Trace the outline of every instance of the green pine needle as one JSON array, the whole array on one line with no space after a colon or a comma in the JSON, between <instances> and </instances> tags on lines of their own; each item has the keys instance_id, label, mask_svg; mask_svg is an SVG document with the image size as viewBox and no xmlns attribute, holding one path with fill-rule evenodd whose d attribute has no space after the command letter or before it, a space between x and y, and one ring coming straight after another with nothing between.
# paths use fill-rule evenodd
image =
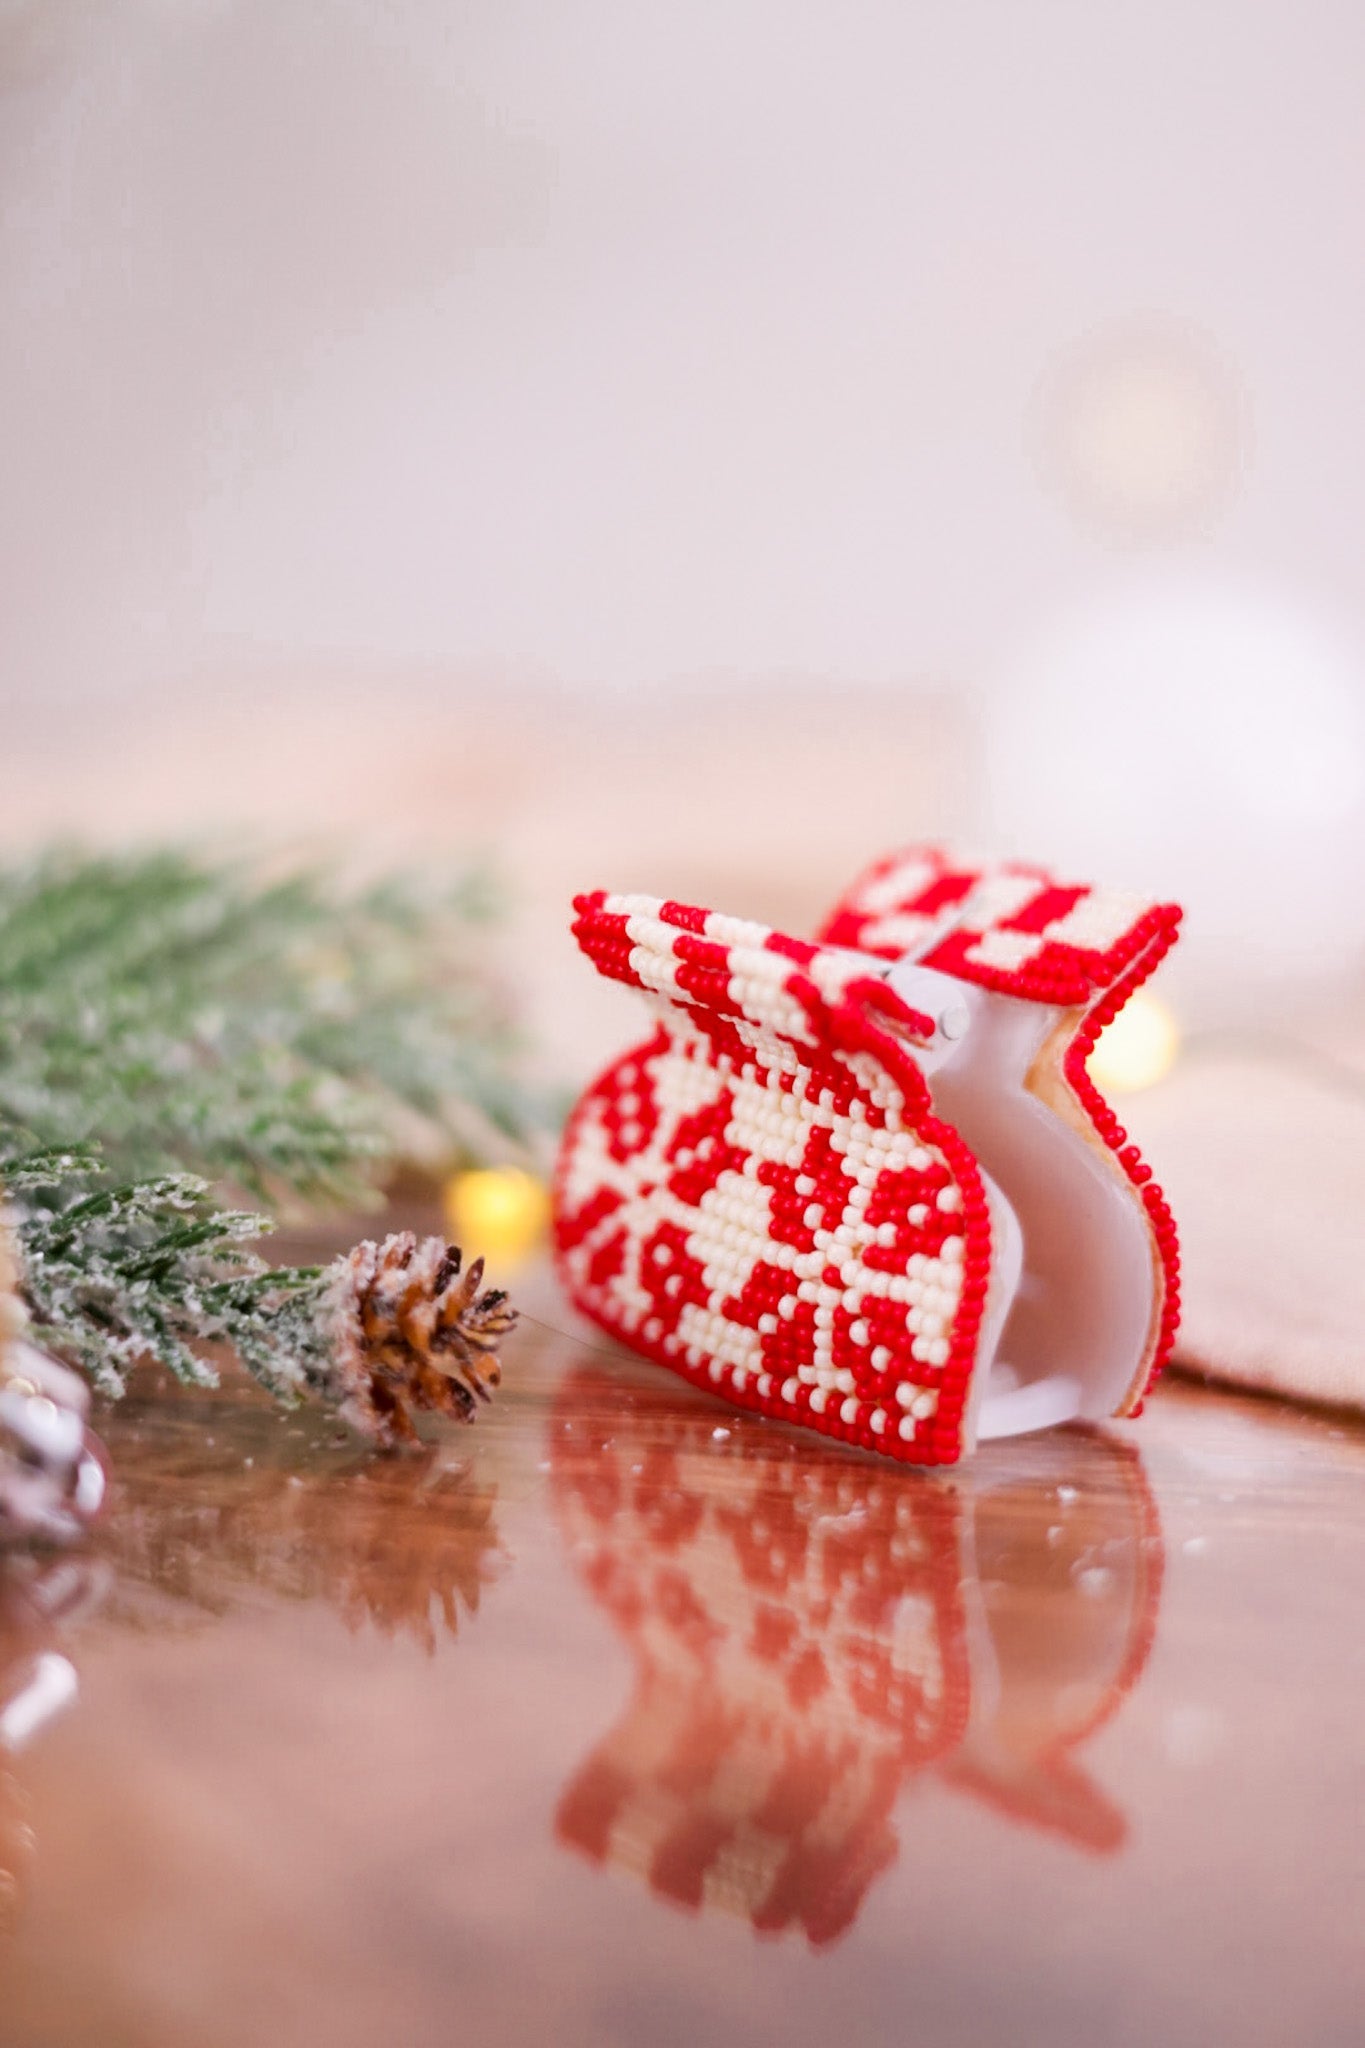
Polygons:
<instances>
[{"instance_id":1,"label":"green pine needle","mask_svg":"<svg viewBox=\"0 0 1365 2048\"><path fill-rule=\"evenodd\" d=\"M288 1202L355 1207L368 1200L395 1152L399 1117L412 1118L430 1147L477 1153L490 1130L514 1146L525 1146L535 1122L504 1007L472 954L472 928L490 914L488 889L474 877L439 899L394 879L348 894L313 872L260 883L243 867L160 853L91 859L63 853L0 874L0 1121L49 1146L97 1141L116 1174L196 1171L274 1209Z\"/></svg>"},{"instance_id":2,"label":"green pine needle","mask_svg":"<svg viewBox=\"0 0 1365 2048\"><path fill-rule=\"evenodd\" d=\"M45 1151L14 1157L5 1166L7 1194L15 1211L33 1334L39 1343L83 1370L104 1393L121 1395L131 1366L151 1357L187 1384L215 1384L218 1374L196 1346L231 1345L256 1377L290 1403L323 1377L325 1339L319 1319L324 1280L318 1269L270 1269L246 1247L271 1226L259 1213L220 1209L207 1183L190 1175L177 1175L119 1184L101 1167L97 1149Z\"/></svg>"},{"instance_id":3,"label":"green pine needle","mask_svg":"<svg viewBox=\"0 0 1365 2048\"><path fill-rule=\"evenodd\" d=\"M490 914L487 888L475 877L437 899L400 880L346 893L315 872L261 882L240 866L163 852L95 859L64 852L0 873L0 1177L11 1209L36 1338L116 1395L134 1362L148 1356L192 1384L217 1378L203 1349L229 1345L257 1378L288 1402L326 1383L325 1276L314 1268L271 1269L247 1248L272 1225L269 1214L221 1203L215 1188L275 1210L372 1203L385 1170L414 1145L449 1162L479 1159L491 1143L526 1153L544 1119L523 1083L505 1012L471 945L473 927Z\"/></svg>"}]
</instances>

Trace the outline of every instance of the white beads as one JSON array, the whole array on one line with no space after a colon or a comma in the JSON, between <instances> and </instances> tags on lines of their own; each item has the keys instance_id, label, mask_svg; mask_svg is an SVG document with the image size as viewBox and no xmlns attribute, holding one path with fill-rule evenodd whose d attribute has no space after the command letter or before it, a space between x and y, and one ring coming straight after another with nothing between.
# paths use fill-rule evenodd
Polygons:
<instances>
[{"instance_id":1,"label":"white beads","mask_svg":"<svg viewBox=\"0 0 1365 2048\"><path fill-rule=\"evenodd\" d=\"M731 919L708 920L704 935L730 949L725 971L733 1030L723 1051L700 1027L676 981L688 952L650 899L623 898L632 970L654 993L665 1036L617 1068L614 1099L591 1099L569 1167L578 1204L602 1187L626 1197L568 1258L580 1276L624 1222L626 1251L609 1282L580 1285L610 1299L616 1327L734 1394L834 1418L873 1437L909 1438L938 1401L932 1389L902 1384L876 1402L861 1385L863 1357L875 1375L890 1375L912 1355L925 1378L948 1361L963 1284L965 1245L957 1231L933 1249L930 1234L963 1205L944 1154L904 1127L899 1090L871 1050L827 1047L823 1066L804 1065L813 1032L804 999L787 986L797 969L788 955L768 948L766 928ZM798 1330L810 1335L780 1372L767 1367ZM829 992L838 994L854 969L837 960L827 974ZM692 1119L686 1144L675 1145L685 1119Z\"/></svg>"},{"instance_id":2,"label":"white beads","mask_svg":"<svg viewBox=\"0 0 1365 2048\"><path fill-rule=\"evenodd\" d=\"M1131 928L1148 906L1144 899L1123 891L1095 889L1080 897L1072 909L1043 928L1042 936L1048 942L1098 952L1106 951Z\"/></svg>"},{"instance_id":3,"label":"white beads","mask_svg":"<svg viewBox=\"0 0 1365 2048\"><path fill-rule=\"evenodd\" d=\"M1039 935L999 929L993 929L984 933L967 951L967 958L984 966L1009 973L1016 973L1043 950L1046 943Z\"/></svg>"}]
</instances>

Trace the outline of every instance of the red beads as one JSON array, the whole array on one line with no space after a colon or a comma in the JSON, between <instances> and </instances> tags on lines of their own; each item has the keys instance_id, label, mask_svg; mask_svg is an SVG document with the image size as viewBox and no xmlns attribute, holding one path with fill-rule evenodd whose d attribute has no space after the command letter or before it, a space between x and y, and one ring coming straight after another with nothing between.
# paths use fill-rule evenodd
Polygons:
<instances>
[{"instance_id":1,"label":"red beads","mask_svg":"<svg viewBox=\"0 0 1365 2048\"><path fill-rule=\"evenodd\" d=\"M921 958L979 984L1076 1014L1066 1079L1143 1203L1165 1276L1153 1373L1169 1355L1180 1301L1174 1221L1145 1163L1085 1070L1094 1039L1175 938L1178 910L1053 882L1037 869L966 870L933 849L882 862L851 891L816 944L670 901L596 893L576 899L575 935L602 973L645 992L660 1015L655 1036L616 1063L582 1099L567 1130L555 1191L560 1269L578 1306L631 1346L734 1402L906 1460L934 1464L957 1459L991 1275L990 1220L978 1166L959 1134L935 1116L914 1048L933 1035L934 1021L907 1008L858 952L901 958L922 940Z\"/></svg>"}]
</instances>

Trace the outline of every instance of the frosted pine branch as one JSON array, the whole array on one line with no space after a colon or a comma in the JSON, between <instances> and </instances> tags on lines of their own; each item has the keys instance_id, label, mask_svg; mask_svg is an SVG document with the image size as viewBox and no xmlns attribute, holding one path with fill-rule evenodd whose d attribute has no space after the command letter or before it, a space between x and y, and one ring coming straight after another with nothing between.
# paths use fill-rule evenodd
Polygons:
<instances>
[{"instance_id":1,"label":"frosted pine branch","mask_svg":"<svg viewBox=\"0 0 1365 2048\"><path fill-rule=\"evenodd\" d=\"M433 1152L472 1153L471 1128L486 1128L517 1148L531 1141L538 1112L523 1082L508 1013L475 945L490 908L487 889L473 876L437 897L404 880L349 892L311 872L260 883L245 868L161 852L115 858L56 855L0 873L0 1123L45 1146L97 1141L112 1172L132 1178L178 1170L193 1171L265 1204L362 1205L399 1149L399 1126Z\"/></svg>"},{"instance_id":2,"label":"frosted pine branch","mask_svg":"<svg viewBox=\"0 0 1365 2048\"><path fill-rule=\"evenodd\" d=\"M116 1396L136 1361L151 1357L183 1381L212 1384L217 1373L206 1351L230 1346L258 1380L289 1404L309 1392L340 1400L328 1274L316 1268L270 1268L251 1247L272 1225L268 1215L222 1202L217 1187L276 1207L367 1202L415 1132L449 1159L478 1157L476 1131L526 1149L542 1119L521 1078L504 1008L471 950L471 932L489 908L475 880L435 900L402 881L346 894L312 873L256 884L245 869L168 852L115 859L59 855L0 873L0 1169L36 1339Z\"/></svg>"}]
</instances>

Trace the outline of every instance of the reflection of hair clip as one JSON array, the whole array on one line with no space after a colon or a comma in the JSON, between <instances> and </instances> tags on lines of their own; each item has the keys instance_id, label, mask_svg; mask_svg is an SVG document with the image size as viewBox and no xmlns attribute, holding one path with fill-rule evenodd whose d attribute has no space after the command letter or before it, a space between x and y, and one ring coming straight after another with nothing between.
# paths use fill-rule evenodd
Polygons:
<instances>
[{"instance_id":1,"label":"reflection of hair clip","mask_svg":"<svg viewBox=\"0 0 1365 2048\"><path fill-rule=\"evenodd\" d=\"M898 1849L893 1816L904 1785L929 1773L1011 1819L1096 1854L1114 1853L1126 1839L1126 1818L1087 1772L1081 1752L1136 1685L1149 1655L1160 1597L1162 1546L1154 1505L1134 1449L1090 1431L994 1451L962 1473L922 1482L763 1430L738 1428L718 1461L711 1418L587 1368L566 1378L550 1433L553 1499L575 1572L632 1651L633 1693L619 1720L565 1787L555 1822L561 1839L596 1862L628 1868L677 1905L729 1911L763 1934L800 1929L814 1945L839 1938Z\"/></svg>"},{"instance_id":2,"label":"reflection of hair clip","mask_svg":"<svg viewBox=\"0 0 1365 2048\"><path fill-rule=\"evenodd\" d=\"M1075 1418L1134 1412L1172 1346L1178 1310L1176 1231L1163 1197L1085 1070L1096 1037L1174 941L1180 911L1112 892L1060 885L1038 869L965 867L930 849L879 862L843 899L815 944L677 903L600 893L578 899L577 937L601 973L643 991L657 1012L654 1034L615 1062L581 1099L565 1137L556 1187L559 1267L575 1303L615 1337L737 1403L912 1462L951 1463L978 1440Z\"/></svg>"}]
</instances>

